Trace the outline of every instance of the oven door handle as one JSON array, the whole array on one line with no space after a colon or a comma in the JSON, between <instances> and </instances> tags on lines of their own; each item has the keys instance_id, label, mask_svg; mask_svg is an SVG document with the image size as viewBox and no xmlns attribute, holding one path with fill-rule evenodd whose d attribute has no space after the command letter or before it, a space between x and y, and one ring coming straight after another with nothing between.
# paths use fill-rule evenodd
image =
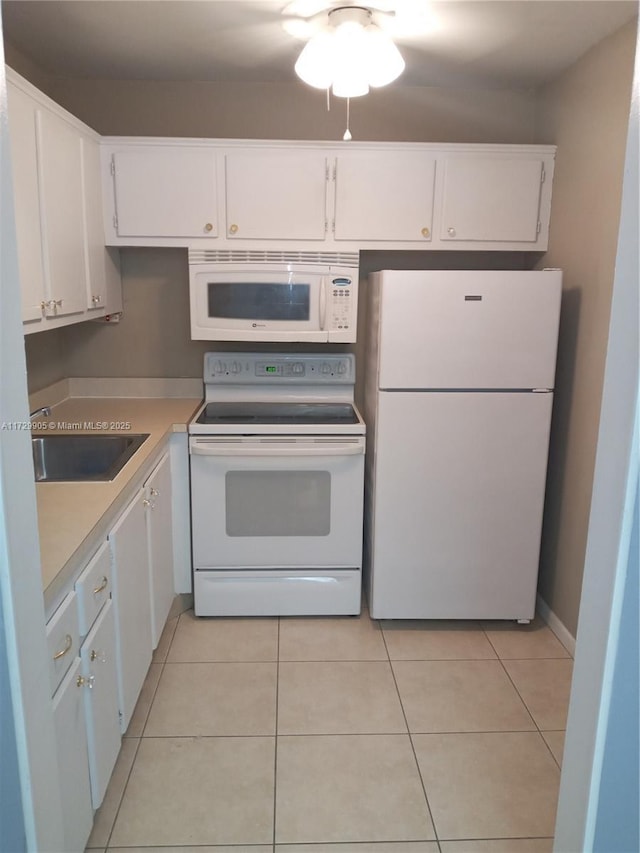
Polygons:
<instances>
[{"instance_id":1,"label":"oven door handle","mask_svg":"<svg viewBox=\"0 0 640 853\"><path fill-rule=\"evenodd\" d=\"M353 444L314 446L253 446L192 444L190 449L191 455L234 457L291 457L295 456L304 457L320 456L329 457L363 455L365 450L363 443Z\"/></svg>"}]
</instances>

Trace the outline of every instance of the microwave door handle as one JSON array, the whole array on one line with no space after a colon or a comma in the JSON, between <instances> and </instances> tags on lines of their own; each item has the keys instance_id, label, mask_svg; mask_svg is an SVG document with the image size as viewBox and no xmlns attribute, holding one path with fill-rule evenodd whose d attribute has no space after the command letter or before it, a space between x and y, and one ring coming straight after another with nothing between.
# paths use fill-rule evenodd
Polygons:
<instances>
[{"instance_id":1,"label":"microwave door handle","mask_svg":"<svg viewBox=\"0 0 640 853\"><path fill-rule=\"evenodd\" d=\"M307 447L302 446L274 447L261 447L249 446L245 447L231 446L193 444L190 451L192 455L234 457L285 457L298 456L302 457L319 456L329 457L338 456L361 455L365 452L362 444Z\"/></svg>"},{"instance_id":2,"label":"microwave door handle","mask_svg":"<svg viewBox=\"0 0 640 853\"><path fill-rule=\"evenodd\" d=\"M319 328L324 331L326 328L326 296L327 298L326 290L328 286L327 279L323 276L319 297Z\"/></svg>"}]
</instances>

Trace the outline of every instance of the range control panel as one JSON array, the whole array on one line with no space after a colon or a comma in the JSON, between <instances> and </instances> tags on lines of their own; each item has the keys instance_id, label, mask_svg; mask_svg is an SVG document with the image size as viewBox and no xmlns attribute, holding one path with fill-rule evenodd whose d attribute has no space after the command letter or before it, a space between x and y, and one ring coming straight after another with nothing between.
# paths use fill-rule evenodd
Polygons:
<instances>
[{"instance_id":1,"label":"range control panel","mask_svg":"<svg viewBox=\"0 0 640 853\"><path fill-rule=\"evenodd\" d=\"M231 353L207 352L204 361L204 384L245 384L260 385L265 383L282 384L353 384L355 380L355 356L351 354L328 356L321 354L299 354Z\"/></svg>"}]
</instances>

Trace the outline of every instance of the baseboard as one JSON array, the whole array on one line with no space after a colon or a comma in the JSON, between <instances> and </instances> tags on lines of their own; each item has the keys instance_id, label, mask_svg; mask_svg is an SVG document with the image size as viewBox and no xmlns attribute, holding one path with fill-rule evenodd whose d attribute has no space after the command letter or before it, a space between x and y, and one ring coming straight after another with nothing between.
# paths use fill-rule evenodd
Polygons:
<instances>
[{"instance_id":1,"label":"baseboard","mask_svg":"<svg viewBox=\"0 0 640 853\"><path fill-rule=\"evenodd\" d=\"M537 611L542 618L558 639L571 655L573 658L575 654L576 640L565 626L538 593L537 598Z\"/></svg>"}]
</instances>

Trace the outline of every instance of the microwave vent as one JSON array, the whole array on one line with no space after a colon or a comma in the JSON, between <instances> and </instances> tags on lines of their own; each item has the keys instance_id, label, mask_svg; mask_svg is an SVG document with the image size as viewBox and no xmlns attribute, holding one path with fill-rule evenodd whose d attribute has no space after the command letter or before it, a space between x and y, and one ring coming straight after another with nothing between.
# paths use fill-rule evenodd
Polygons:
<instances>
[{"instance_id":1,"label":"microwave vent","mask_svg":"<svg viewBox=\"0 0 640 853\"><path fill-rule=\"evenodd\" d=\"M249 264L253 265L264 264L295 264L331 266L336 266L357 269L359 264L359 252L306 252L262 250L215 250L189 249L189 264Z\"/></svg>"}]
</instances>

